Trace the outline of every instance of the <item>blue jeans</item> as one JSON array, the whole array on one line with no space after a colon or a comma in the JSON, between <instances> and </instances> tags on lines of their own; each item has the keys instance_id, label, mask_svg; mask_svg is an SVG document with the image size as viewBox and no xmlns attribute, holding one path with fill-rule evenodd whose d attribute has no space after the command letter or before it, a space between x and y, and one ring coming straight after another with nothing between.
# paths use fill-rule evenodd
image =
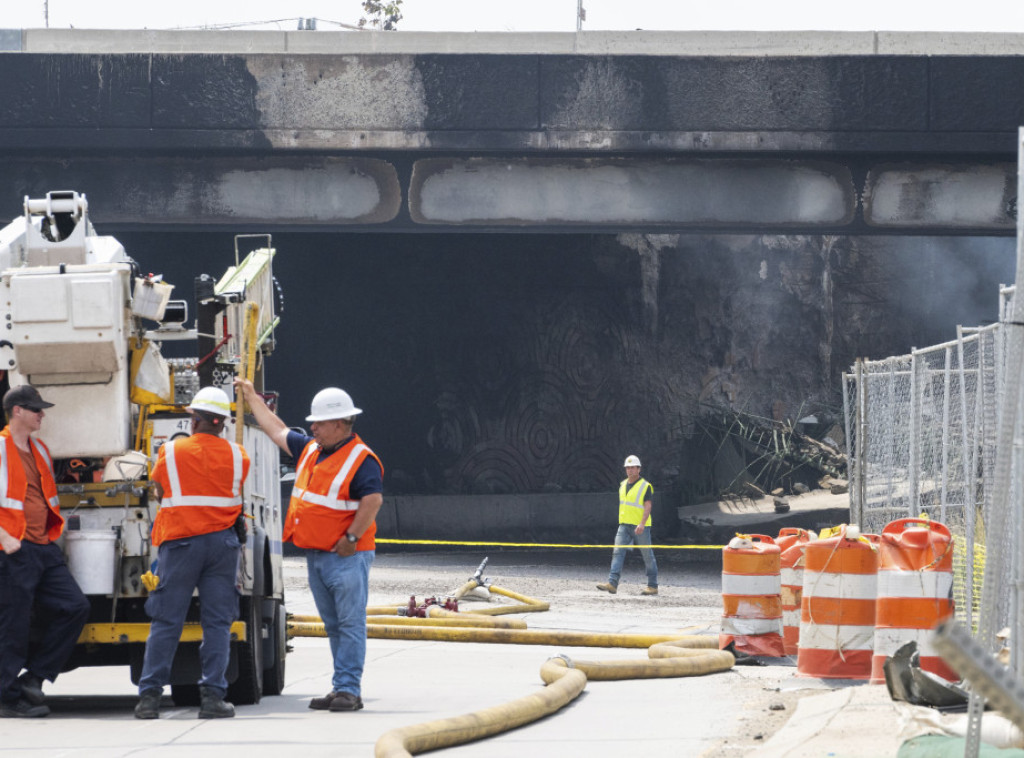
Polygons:
<instances>
[{"instance_id":1,"label":"blue jeans","mask_svg":"<svg viewBox=\"0 0 1024 758\"><path fill-rule=\"evenodd\" d=\"M223 698L227 690L226 671L229 663L231 623L238 618L239 602L236 581L240 551L240 544L234 530L230 529L168 541L160 545L158 553L159 585L149 595L144 608L152 620L145 648L143 667L139 682L140 693L148 689L160 689L170 681L172 664L194 589L198 588L200 601L200 619L203 635L199 650L202 676L198 684L216 689Z\"/></svg>"},{"instance_id":2,"label":"blue jeans","mask_svg":"<svg viewBox=\"0 0 1024 758\"><path fill-rule=\"evenodd\" d=\"M619 524L616 534L608 583L617 587L619 582L627 551L632 549L632 545L640 546L640 550L646 568L648 587L658 588L657 565L653 550L649 547L651 543L651 530L648 526L640 536L635 534L636 525Z\"/></svg>"},{"instance_id":3,"label":"blue jeans","mask_svg":"<svg viewBox=\"0 0 1024 758\"><path fill-rule=\"evenodd\" d=\"M368 600L369 570L375 556L375 551L357 551L353 556L343 557L333 552L310 549L306 551L309 586L329 640L333 662L332 690L361 696L361 679L364 666L366 649L366 608Z\"/></svg>"}]
</instances>

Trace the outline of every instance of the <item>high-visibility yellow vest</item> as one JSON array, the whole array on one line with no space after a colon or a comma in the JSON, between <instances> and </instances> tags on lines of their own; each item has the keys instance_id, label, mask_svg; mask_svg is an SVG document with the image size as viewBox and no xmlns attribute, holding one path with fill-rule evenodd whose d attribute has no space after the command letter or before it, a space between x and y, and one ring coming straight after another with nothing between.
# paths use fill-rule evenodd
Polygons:
<instances>
[{"instance_id":1,"label":"high-visibility yellow vest","mask_svg":"<svg viewBox=\"0 0 1024 758\"><path fill-rule=\"evenodd\" d=\"M644 506L643 497L650 485L645 479L639 478L631 487L627 479L622 481L619 490L619 524L626 524L639 525L644 513ZM653 518L649 516L645 527L650 527ZM653 486L651 490L653 495Z\"/></svg>"}]
</instances>

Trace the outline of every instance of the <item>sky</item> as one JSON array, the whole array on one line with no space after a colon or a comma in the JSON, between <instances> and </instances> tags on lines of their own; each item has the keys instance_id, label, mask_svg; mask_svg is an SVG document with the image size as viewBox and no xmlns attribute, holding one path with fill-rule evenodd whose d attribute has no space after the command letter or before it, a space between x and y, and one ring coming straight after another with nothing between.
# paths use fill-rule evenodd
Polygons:
<instances>
[{"instance_id":1,"label":"sky","mask_svg":"<svg viewBox=\"0 0 1024 758\"><path fill-rule=\"evenodd\" d=\"M831 0L703 0L583 0L586 13L583 30L790 30L1024 32L1024 3L1019 0L972 0L968 2L923 3L919 0L852 0L844 3ZM219 27L296 30L299 18L317 18L317 30L340 30L339 24L355 25L363 14L359 0L173 0L169 2L139 0L1 0L0 5L0 28L50 28L159 29ZM399 31L572 31L576 30L577 0L404 0Z\"/></svg>"}]
</instances>

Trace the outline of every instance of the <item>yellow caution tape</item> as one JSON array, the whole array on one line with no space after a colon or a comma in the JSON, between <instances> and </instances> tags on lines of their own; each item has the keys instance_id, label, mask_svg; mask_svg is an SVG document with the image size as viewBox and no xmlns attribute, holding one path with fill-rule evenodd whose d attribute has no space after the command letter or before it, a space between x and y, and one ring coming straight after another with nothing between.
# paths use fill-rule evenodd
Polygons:
<instances>
[{"instance_id":1,"label":"yellow caution tape","mask_svg":"<svg viewBox=\"0 0 1024 758\"><path fill-rule=\"evenodd\" d=\"M618 545L543 543L529 543L470 541L423 540L407 539L376 538L374 542L382 544L419 545L437 545L487 547L517 547L550 548L595 549L612 549L616 547L636 548L649 547L645 545ZM725 545L650 545L651 549L674 550L722 550Z\"/></svg>"}]
</instances>

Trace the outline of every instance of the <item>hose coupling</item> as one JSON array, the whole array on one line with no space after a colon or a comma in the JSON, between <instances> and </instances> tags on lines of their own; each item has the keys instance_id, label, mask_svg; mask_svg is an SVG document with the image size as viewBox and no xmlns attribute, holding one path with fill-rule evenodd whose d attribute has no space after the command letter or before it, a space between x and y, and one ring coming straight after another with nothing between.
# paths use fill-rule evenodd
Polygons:
<instances>
[{"instance_id":1,"label":"hose coupling","mask_svg":"<svg viewBox=\"0 0 1024 758\"><path fill-rule=\"evenodd\" d=\"M564 654L558 654L550 657L546 660L561 660L565 664L566 668L572 669L576 668L571 658Z\"/></svg>"},{"instance_id":2,"label":"hose coupling","mask_svg":"<svg viewBox=\"0 0 1024 758\"><path fill-rule=\"evenodd\" d=\"M483 578L482 575L490 557L485 557L479 565L476 571L469 581L476 581L478 586L486 586L489 584L489 580Z\"/></svg>"}]
</instances>

